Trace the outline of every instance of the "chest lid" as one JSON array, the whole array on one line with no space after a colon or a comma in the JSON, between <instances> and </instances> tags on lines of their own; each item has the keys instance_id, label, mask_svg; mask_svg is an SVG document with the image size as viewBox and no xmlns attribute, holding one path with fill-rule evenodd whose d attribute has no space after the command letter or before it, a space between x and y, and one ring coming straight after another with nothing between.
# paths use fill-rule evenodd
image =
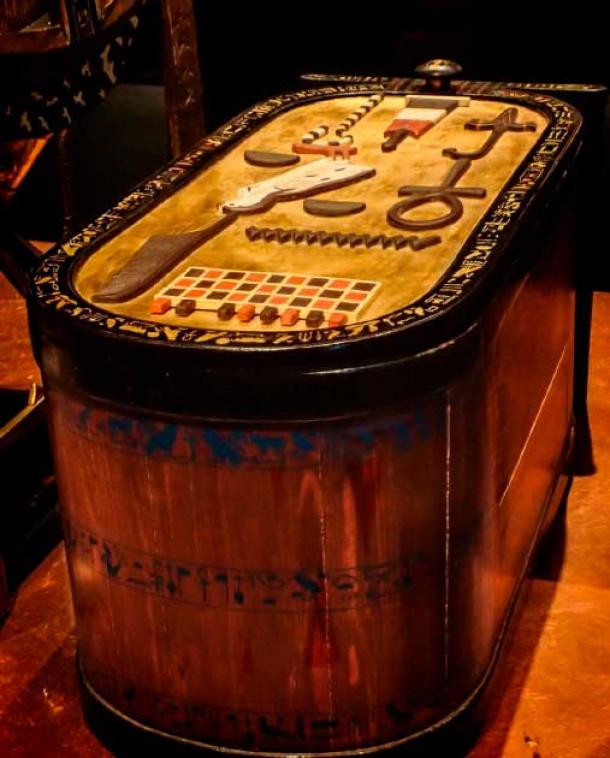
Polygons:
<instances>
[{"instance_id":1,"label":"chest lid","mask_svg":"<svg viewBox=\"0 0 610 758\"><path fill-rule=\"evenodd\" d=\"M340 347L344 355L378 345L430 346L451 334L451 322L462 308L460 327L476 318L498 281L490 272L512 265L511 240L575 149L581 119L575 108L545 95L505 91L483 96L424 95L351 85L327 87L281 96L259 104L202 141L199 146L140 187L87 228L47 256L33 276L31 293L42 324L55 324L55 333L73 329L135 343L205 352L210 360L235 352L274 356L304 350L324 363L324 348Z\"/></svg>"}]
</instances>

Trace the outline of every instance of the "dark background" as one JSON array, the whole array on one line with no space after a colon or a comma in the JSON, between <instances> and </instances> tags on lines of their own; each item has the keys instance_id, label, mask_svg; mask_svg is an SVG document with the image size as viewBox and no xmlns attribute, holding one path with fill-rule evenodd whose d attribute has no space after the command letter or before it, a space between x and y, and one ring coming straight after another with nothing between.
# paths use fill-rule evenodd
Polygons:
<instances>
[{"instance_id":1,"label":"dark background","mask_svg":"<svg viewBox=\"0 0 610 758\"><path fill-rule=\"evenodd\" d=\"M434 57L447 57L462 64L465 79L610 83L610 55L607 30L599 15L599 5L587 1L573 4L567 12L564 4L527 0L501 2L452 0L420 1L397 4L368 3L370 7L345 5L343 9L328 11L323 5L300 11L298 4L284 5L284 10L261 11L257 4L209 3L195 0L199 33L201 67L204 79L209 124L217 125L259 98L299 86L298 75L310 71L410 76L416 64ZM159 32L152 21L149 33L141 47L141 63L155 59L150 52L161 49Z\"/></svg>"},{"instance_id":2,"label":"dark background","mask_svg":"<svg viewBox=\"0 0 610 758\"><path fill-rule=\"evenodd\" d=\"M308 72L410 76L417 64L434 57L449 57L463 65L463 79L523 82L577 82L610 83L610 59L607 30L598 12L599 6L590 2L575 4L568 13L563 5L521 0L498 3L447 0L409 2L399 5L371 3L369 8L346 4L339 9L294 4L263 10L256 4L211 3L195 0L200 60L207 128L211 130L260 99L304 86L298 76ZM71 169L69 179L74 229L80 227L112 205L134 186L170 160L163 91L163 34L160 3L153 3L133 52L126 79L104 104L87 114L72 130L70 149ZM15 207L15 223L25 235L41 239L56 239L61 233L57 221L60 212L53 149L47 150L27 181Z\"/></svg>"}]
</instances>

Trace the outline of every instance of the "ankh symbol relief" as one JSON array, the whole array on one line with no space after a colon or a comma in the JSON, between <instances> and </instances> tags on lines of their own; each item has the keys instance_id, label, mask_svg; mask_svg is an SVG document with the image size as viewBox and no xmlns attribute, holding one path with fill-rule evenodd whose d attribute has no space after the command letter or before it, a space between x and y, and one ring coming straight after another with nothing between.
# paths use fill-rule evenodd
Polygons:
<instances>
[{"instance_id":1,"label":"ankh symbol relief","mask_svg":"<svg viewBox=\"0 0 610 758\"><path fill-rule=\"evenodd\" d=\"M471 159L465 158L457 160L450 170L442 184L437 186L423 186L407 185L400 188L398 194L407 198L396 203L388 210L387 217L388 223L397 228L408 230L423 230L436 229L453 223L461 218L464 209L459 197L483 199L488 192L483 188L464 188L455 186L460 179L470 168ZM405 215L414 209L430 203L440 203L446 206L448 210L445 214L428 219L408 219Z\"/></svg>"}]
</instances>

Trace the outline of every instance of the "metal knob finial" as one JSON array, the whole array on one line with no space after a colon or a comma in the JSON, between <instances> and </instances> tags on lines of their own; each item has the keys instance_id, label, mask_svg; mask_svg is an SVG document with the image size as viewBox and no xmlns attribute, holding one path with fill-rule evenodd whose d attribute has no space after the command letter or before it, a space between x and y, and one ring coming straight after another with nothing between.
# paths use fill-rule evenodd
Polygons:
<instances>
[{"instance_id":1,"label":"metal knob finial","mask_svg":"<svg viewBox=\"0 0 610 758\"><path fill-rule=\"evenodd\" d=\"M463 68L457 63L453 61L445 59L433 59L417 66L415 70L416 74L425 80L425 85L427 90L437 92L444 92L450 90L452 79L459 75Z\"/></svg>"}]
</instances>

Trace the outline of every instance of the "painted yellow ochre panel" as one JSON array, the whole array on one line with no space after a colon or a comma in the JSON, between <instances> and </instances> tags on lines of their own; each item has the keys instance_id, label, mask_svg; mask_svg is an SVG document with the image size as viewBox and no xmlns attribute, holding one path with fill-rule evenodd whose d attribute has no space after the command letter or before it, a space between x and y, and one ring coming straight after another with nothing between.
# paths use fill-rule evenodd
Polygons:
<instances>
[{"instance_id":1,"label":"painted yellow ochre panel","mask_svg":"<svg viewBox=\"0 0 610 758\"><path fill-rule=\"evenodd\" d=\"M405 107L405 95L388 95L348 131L358 152L346 159L337 156L336 161L375 170L345 186L310 195L321 200L365 202L366 206L361 212L339 217L315 216L305 211L303 198L278 201L265 209L239 214L222 231L201 244L143 293L125 302L99 304L111 313L173 325L252 331L308 328L302 319L293 325L262 324L258 317L244 323L236 318L221 324L215 310L197 310L185 317L178 315L173 307L161 314L151 315L151 306L182 273L193 267L250 272L276 272L307 276L375 282L375 287L355 312L346 312L348 324L373 319L403 308L426 294L445 273L468 238L517 169L540 140L549 119L534 109L492 100L466 99L417 139L409 134L392 152L383 152L384 133ZM325 124L330 130L314 142L316 146L337 138L334 130L351 113L368 101L369 95L334 98L304 105L282 113L232 148L225 156L200 172L193 180L94 253L79 269L75 281L77 292L90 301L151 237L202 230L225 216L224 204L235 199L240 188L275 177L279 180L296 166L273 168L250 165L243 156L249 150L289 154L307 131ZM487 154L471 161L456 187L485 189L484 197L459 197L464 213L455 222L435 229L415 231L396 228L388 222L388 210L401 199L397 191L405 185L437 186L443 183L457 161L442 151L451 147L463 152L477 151L489 138L492 131L465 128L474 118L488 123L510 107L517 108L517 123L532 123L536 129L505 132ZM388 247L315 242L250 239L245 231L252 226L265 229L324 231L330 233L396 237L441 238L421 249ZM447 208L439 203L428 203L407 213L410 220L423 220L446 214ZM320 165L323 155L301 154L299 166Z\"/></svg>"}]
</instances>

